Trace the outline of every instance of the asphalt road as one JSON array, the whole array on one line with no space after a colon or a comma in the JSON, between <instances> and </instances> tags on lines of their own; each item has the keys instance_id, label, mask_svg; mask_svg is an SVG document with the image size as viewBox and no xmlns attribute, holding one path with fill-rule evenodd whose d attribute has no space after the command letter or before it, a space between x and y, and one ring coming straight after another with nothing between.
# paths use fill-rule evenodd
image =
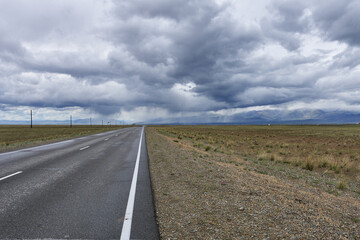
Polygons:
<instances>
[{"instance_id":1,"label":"asphalt road","mask_svg":"<svg viewBox=\"0 0 360 240\"><path fill-rule=\"evenodd\" d=\"M80 138L62 142L8 153L0 154L0 238L17 239L41 239L45 238L62 239L120 239L122 228L139 147L142 128L134 127ZM145 140L144 135L142 140L134 208L131 229L131 239L159 239L158 230L155 220Z\"/></svg>"}]
</instances>

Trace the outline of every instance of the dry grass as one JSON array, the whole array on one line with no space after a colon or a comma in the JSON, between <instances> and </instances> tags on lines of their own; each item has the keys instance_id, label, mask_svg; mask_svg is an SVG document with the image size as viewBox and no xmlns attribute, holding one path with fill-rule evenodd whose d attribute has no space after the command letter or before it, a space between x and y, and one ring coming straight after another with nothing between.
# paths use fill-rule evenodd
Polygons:
<instances>
[{"instance_id":1,"label":"dry grass","mask_svg":"<svg viewBox=\"0 0 360 240\"><path fill-rule=\"evenodd\" d=\"M360 130L358 126L160 126L147 128L146 134L155 202L162 239L330 239L360 239L360 169L359 160Z\"/></svg>"},{"instance_id":2,"label":"dry grass","mask_svg":"<svg viewBox=\"0 0 360 240\"><path fill-rule=\"evenodd\" d=\"M158 131L165 135L172 137L177 137L181 140L191 142L194 147L208 151L222 152L248 158L257 159L263 159L281 162L282 161L312 171L326 171L351 176L355 176L360 165L360 126L356 125L341 125L339 126L167 126L157 127Z\"/></svg>"},{"instance_id":3,"label":"dry grass","mask_svg":"<svg viewBox=\"0 0 360 240\"><path fill-rule=\"evenodd\" d=\"M110 127L106 126L99 126L95 125L91 126L85 125L73 125L72 129L68 126L52 125L36 125L31 128L29 126L15 125L0 125L0 152L2 152L36 145L46 143L82 136L111 130L126 127L124 126L114 126Z\"/></svg>"}]
</instances>

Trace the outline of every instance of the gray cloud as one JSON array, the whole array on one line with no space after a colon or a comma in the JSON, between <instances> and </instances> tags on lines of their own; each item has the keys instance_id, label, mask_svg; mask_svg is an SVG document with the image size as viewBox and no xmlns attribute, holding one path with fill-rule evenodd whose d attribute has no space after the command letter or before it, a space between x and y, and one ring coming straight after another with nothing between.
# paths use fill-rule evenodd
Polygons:
<instances>
[{"instance_id":1,"label":"gray cloud","mask_svg":"<svg viewBox=\"0 0 360 240\"><path fill-rule=\"evenodd\" d=\"M309 26L310 24L308 19L306 16L306 5L304 2L292 1L282 1L280 2L275 2L271 9L275 17L272 22L275 27L285 32L301 33L309 31Z\"/></svg>"},{"instance_id":2,"label":"gray cloud","mask_svg":"<svg viewBox=\"0 0 360 240\"><path fill-rule=\"evenodd\" d=\"M313 17L315 22L327 37L331 40L343 41L351 45L355 46L359 46L360 42L360 27L358 23L360 20L360 3L355 0L337 1L331 0L333 1L321 2L314 6Z\"/></svg>"},{"instance_id":3,"label":"gray cloud","mask_svg":"<svg viewBox=\"0 0 360 240\"><path fill-rule=\"evenodd\" d=\"M145 0L123 1L63 1L59 2L14 0L0 2L0 105L15 107L29 106L58 109L76 107L102 115L109 115L135 112L145 108L150 112L166 112L170 115L179 114L201 115L210 111L263 106L276 106L280 108L297 105L306 107L309 102L335 101L357 107L356 91L360 91L358 77L360 31L359 26L360 4L355 0L318 2L273 0L261 8L266 10L260 18L250 18L242 3L231 1L226 2L190 0L185 1ZM259 5L265 4L259 0Z\"/></svg>"}]
</instances>

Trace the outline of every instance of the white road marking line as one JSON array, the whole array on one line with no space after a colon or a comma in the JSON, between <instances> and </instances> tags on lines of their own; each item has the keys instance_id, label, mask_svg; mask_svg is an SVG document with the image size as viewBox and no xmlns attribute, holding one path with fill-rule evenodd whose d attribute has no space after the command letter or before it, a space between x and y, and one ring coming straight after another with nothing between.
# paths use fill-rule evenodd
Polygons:
<instances>
[{"instance_id":1,"label":"white road marking line","mask_svg":"<svg viewBox=\"0 0 360 240\"><path fill-rule=\"evenodd\" d=\"M139 165L141 150L141 146L144 128L143 126L142 128L138 150L135 167L134 171L130 190L129 195L124 221L121 234L120 240L129 240L130 238L131 229L133 212L135 197L136 190L137 180Z\"/></svg>"},{"instance_id":2,"label":"white road marking line","mask_svg":"<svg viewBox=\"0 0 360 240\"><path fill-rule=\"evenodd\" d=\"M17 172L4 177L0 178L0 181L4 180L11 177L22 173L22 171L19 171Z\"/></svg>"},{"instance_id":3,"label":"white road marking line","mask_svg":"<svg viewBox=\"0 0 360 240\"><path fill-rule=\"evenodd\" d=\"M98 134L86 136L87 137L76 138L64 141L48 144L43 145L35 147L27 148L22 149L14 151L2 153L0 153L0 157L3 156L18 153L23 153L30 150L46 149L55 145L69 143L67 142L72 142L76 140L79 140L95 136L100 136L106 134L114 132L112 131L108 132L106 132ZM129 128L125 128L118 131L124 132L128 132L129 130Z\"/></svg>"},{"instance_id":4,"label":"white road marking line","mask_svg":"<svg viewBox=\"0 0 360 240\"><path fill-rule=\"evenodd\" d=\"M105 141L109 140L109 138L107 138L103 141Z\"/></svg>"},{"instance_id":5,"label":"white road marking line","mask_svg":"<svg viewBox=\"0 0 360 240\"><path fill-rule=\"evenodd\" d=\"M84 150L90 147L91 146L86 146L82 148L81 147L80 151Z\"/></svg>"}]
</instances>

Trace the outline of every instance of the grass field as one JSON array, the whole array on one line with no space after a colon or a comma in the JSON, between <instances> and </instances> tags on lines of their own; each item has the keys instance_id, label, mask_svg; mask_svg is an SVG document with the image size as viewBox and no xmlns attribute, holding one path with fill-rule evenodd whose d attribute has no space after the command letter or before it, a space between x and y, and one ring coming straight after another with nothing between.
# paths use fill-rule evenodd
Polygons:
<instances>
[{"instance_id":1,"label":"grass field","mask_svg":"<svg viewBox=\"0 0 360 240\"><path fill-rule=\"evenodd\" d=\"M194 147L209 152L220 152L230 155L234 154L243 158L255 161L271 161L298 166L311 171L319 171L356 177L360 172L360 125L324 126L275 126L184 126L164 127L156 128L162 133L171 137L175 137L180 141L186 141L191 142Z\"/></svg>"},{"instance_id":2,"label":"grass field","mask_svg":"<svg viewBox=\"0 0 360 240\"><path fill-rule=\"evenodd\" d=\"M53 125L36 125L31 128L29 126L15 125L0 125L0 152L18 149L20 148L33 146L45 143L68 139L81 136L122 128L127 126L101 126L95 125L91 126L87 125L73 125L71 129L69 126Z\"/></svg>"},{"instance_id":3,"label":"grass field","mask_svg":"<svg viewBox=\"0 0 360 240\"><path fill-rule=\"evenodd\" d=\"M360 239L360 125L328 126L293 126L275 125L273 126L159 126L147 127L147 139L150 167L160 230L163 239L324 239Z\"/></svg>"}]
</instances>

